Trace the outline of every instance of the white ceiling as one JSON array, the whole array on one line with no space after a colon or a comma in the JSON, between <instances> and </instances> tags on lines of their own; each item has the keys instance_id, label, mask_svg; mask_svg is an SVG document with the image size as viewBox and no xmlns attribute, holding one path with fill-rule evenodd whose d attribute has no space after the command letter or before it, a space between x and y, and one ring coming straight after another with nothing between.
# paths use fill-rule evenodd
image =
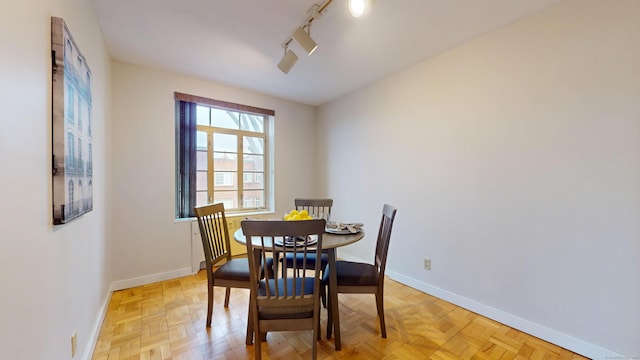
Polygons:
<instances>
[{"instance_id":1,"label":"white ceiling","mask_svg":"<svg viewBox=\"0 0 640 360\"><path fill-rule=\"evenodd\" d=\"M378 0L367 17L352 18L347 9L347 0L334 0L320 18L312 22L311 35L320 46L310 57L294 42L290 48L301 58L287 76L276 67L283 54L282 43L290 37L292 32L306 20L313 5L323 0L93 0L110 56L115 60L156 68L252 90L312 105L319 105L437 54L552 5L561 0Z\"/></svg>"}]
</instances>

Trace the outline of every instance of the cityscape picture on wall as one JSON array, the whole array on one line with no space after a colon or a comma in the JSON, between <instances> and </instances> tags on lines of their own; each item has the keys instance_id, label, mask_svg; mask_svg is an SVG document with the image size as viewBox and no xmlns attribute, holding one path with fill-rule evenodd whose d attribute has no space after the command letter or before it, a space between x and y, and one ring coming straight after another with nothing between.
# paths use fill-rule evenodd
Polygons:
<instances>
[{"instance_id":1,"label":"cityscape picture on wall","mask_svg":"<svg viewBox=\"0 0 640 360\"><path fill-rule=\"evenodd\" d=\"M52 53L52 121L53 203L53 223L57 225L66 223L93 209L92 144L92 130L91 117L92 109L91 86L91 72L85 58L80 52L63 19L51 17Z\"/></svg>"}]
</instances>

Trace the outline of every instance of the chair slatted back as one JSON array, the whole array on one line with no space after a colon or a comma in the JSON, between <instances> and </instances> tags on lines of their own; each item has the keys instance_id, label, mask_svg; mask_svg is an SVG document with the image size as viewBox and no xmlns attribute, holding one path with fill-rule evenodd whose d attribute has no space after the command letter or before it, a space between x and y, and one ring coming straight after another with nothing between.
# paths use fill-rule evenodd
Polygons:
<instances>
[{"instance_id":1,"label":"chair slatted back","mask_svg":"<svg viewBox=\"0 0 640 360\"><path fill-rule=\"evenodd\" d=\"M376 250L375 254L374 263L378 269L379 277L379 281L383 281L387 257L393 224L397 210L396 208L386 203L383 208L383 212L380 224L376 246Z\"/></svg>"},{"instance_id":2,"label":"chair slatted back","mask_svg":"<svg viewBox=\"0 0 640 360\"><path fill-rule=\"evenodd\" d=\"M294 201L294 205L297 211L307 210L310 215L316 218L322 218L328 221L330 217L331 210L333 203L333 199L317 199L296 198Z\"/></svg>"},{"instance_id":3,"label":"chair slatted back","mask_svg":"<svg viewBox=\"0 0 640 360\"><path fill-rule=\"evenodd\" d=\"M218 203L194 208L197 217L206 261L208 269L211 270L213 265L223 260L231 260L229 232L225 214L224 206L222 203Z\"/></svg>"},{"instance_id":4,"label":"chair slatted back","mask_svg":"<svg viewBox=\"0 0 640 360\"><path fill-rule=\"evenodd\" d=\"M275 254L283 256L287 254L305 254L317 251L322 248L322 237L326 223L324 219L316 220L293 221L271 220L245 220L241 222L244 235L247 239L247 251L249 256L251 275L252 297L256 294L255 299L259 308L274 307L282 308L289 306L297 307L318 306L315 302L318 298L319 286L320 263L317 262L315 269L307 269L304 262L300 268L293 268L293 271L281 271L265 272L264 278L260 281L261 265L267 263L267 258ZM282 246L284 239L299 239L299 246ZM302 240L310 237L317 238L317 242L310 244ZM274 261L277 267L278 261Z\"/></svg>"}]
</instances>

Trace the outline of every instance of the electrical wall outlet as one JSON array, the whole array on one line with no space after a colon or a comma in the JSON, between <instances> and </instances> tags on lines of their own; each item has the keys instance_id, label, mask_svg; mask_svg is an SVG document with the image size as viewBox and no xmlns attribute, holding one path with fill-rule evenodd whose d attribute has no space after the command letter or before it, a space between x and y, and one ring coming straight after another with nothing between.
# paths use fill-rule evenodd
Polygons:
<instances>
[{"instance_id":1,"label":"electrical wall outlet","mask_svg":"<svg viewBox=\"0 0 640 360\"><path fill-rule=\"evenodd\" d=\"M424 261L423 265L425 270L431 270L431 259L427 258L425 258Z\"/></svg>"},{"instance_id":2,"label":"electrical wall outlet","mask_svg":"<svg viewBox=\"0 0 640 360\"><path fill-rule=\"evenodd\" d=\"M72 358L74 358L76 354L77 350L77 332L78 331L74 332L71 338L71 354Z\"/></svg>"}]
</instances>

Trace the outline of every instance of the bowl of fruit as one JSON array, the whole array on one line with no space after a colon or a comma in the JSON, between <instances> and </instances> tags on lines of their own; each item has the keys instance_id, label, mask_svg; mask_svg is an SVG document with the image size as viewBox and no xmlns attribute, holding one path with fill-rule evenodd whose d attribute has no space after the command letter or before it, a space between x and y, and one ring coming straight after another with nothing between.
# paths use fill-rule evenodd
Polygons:
<instances>
[{"instance_id":1,"label":"bowl of fruit","mask_svg":"<svg viewBox=\"0 0 640 360\"><path fill-rule=\"evenodd\" d=\"M284 220L289 221L311 220L315 218L309 214L307 210L301 210L299 211L294 209L284 216Z\"/></svg>"}]
</instances>

